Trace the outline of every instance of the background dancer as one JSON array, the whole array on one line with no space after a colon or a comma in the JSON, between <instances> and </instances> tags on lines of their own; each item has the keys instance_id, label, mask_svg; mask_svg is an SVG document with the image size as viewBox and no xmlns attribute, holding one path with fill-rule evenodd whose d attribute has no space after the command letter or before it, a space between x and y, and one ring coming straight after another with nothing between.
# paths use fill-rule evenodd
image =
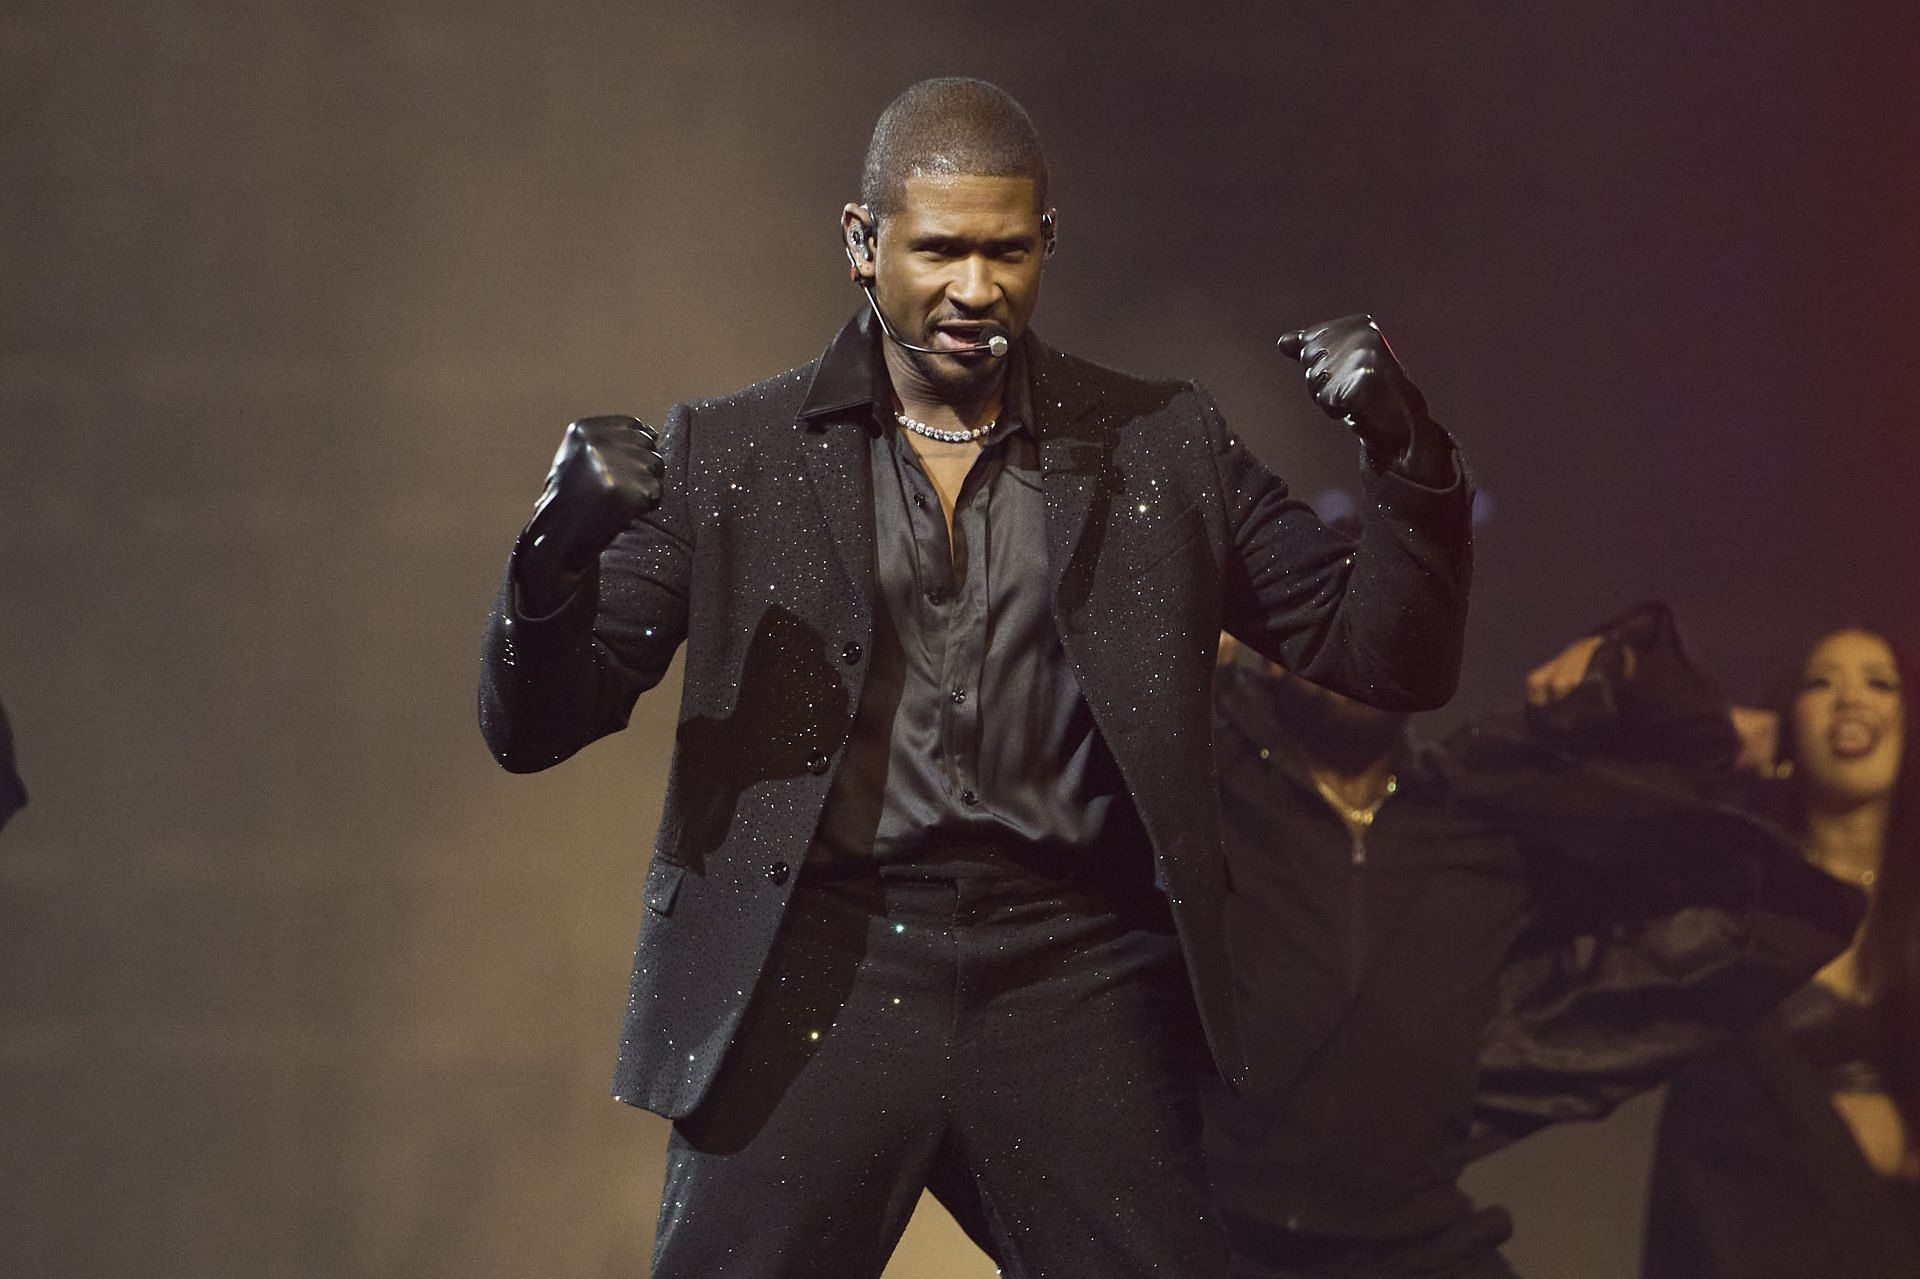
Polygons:
<instances>
[{"instance_id":1,"label":"background dancer","mask_svg":"<svg viewBox=\"0 0 1920 1279\"><path fill-rule=\"evenodd\" d=\"M1842 1274L1851 1279L1905 1279L1920 1272L1920 753L1912 748L1920 716L1912 692L1920 666L1878 630L1847 628L1823 635L1788 670L1772 714L1748 715L1749 758L1765 770L1754 801L1797 833L1808 861L1869 895L1871 907L1853 944L1761 1025L1692 1065L1675 1080L1662 1113L1650 1195L1643 1275L1650 1279L1783 1279Z\"/></svg>"},{"instance_id":2,"label":"background dancer","mask_svg":"<svg viewBox=\"0 0 1920 1279\"><path fill-rule=\"evenodd\" d=\"M1323 690L1243 651L1223 670L1216 695L1225 851L1236 880L1226 919L1250 1070L1247 1088L1205 1090L1209 1164L1239 1279L1495 1279L1513 1274L1498 1250L1512 1230L1505 1210L1476 1207L1455 1183L1468 1162L1551 1122L1598 1117L1766 1010L1844 946L1859 908L1852 892L1805 865L1782 834L1705 793L1731 764L1737 744L1723 697L1688 661L1665 609L1648 605L1583 641L1531 677L1529 715L1481 719L1436 749L1412 745L1405 719Z\"/></svg>"}]
</instances>

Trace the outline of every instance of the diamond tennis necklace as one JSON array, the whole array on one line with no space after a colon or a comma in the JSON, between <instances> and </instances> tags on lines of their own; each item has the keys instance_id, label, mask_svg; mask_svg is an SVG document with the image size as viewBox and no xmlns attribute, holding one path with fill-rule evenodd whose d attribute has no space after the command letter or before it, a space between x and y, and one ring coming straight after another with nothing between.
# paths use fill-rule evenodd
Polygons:
<instances>
[{"instance_id":1,"label":"diamond tennis necklace","mask_svg":"<svg viewBox=\"0 0 1920 1279\"><path fill-rule=\"evenodd\" d=\"M895 413L896 422L904 429L936 441L956 444L976 442L983 438L997 426L997 418L971 430L951 431L933 427L900 413Z\"/></svg>"}]
</instances>

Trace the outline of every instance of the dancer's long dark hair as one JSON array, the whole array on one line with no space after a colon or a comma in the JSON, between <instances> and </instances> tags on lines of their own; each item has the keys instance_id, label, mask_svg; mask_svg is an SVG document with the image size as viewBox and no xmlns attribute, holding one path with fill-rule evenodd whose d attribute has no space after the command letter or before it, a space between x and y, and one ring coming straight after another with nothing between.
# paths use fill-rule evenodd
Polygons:
<instances>
[{"instance_id":1,"label":"dancer's long dark hair","mask_svg":"<svg viewBox=\"0 0 1920 1279\"><path fill-rule=\"evenodd\" d=\"M1776 693L1775 708L1780 714L1780 758L1795 764L1790 784L1794 818L1804 826L1806 812L1805 769L1798 766L1798 751L1791 732L1793 708L1807 661L1816 647L1833 635L1856 631L1880 639L1892 650L1901 683L1904 736L1891 805L1882 862L1862 940L1861 977L1881 1013L1883 1055L1890 1092L1905 1118L1910 1149L1920 1149L1920 660L1883 629L1870 625L1847 625L1826 630L1801 650Z\"/></svg>"}]
</instances>

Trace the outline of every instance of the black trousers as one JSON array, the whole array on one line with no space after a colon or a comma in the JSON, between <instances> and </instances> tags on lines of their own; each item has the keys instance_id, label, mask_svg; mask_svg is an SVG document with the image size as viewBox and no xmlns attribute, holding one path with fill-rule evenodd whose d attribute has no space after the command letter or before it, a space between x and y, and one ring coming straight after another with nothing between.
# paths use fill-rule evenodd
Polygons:
<instances>
[{"instance_id":1,"label":"black trousers","mask_svg":"<svg viewBox=\"0 0 1920 1279\"><path fill-rule=\"evenodd\" d=\"M879 1276L924 1187L932 1187L1013 1278L1217 1279L1226 1273L1226 1242L1207 1205L1196 1084L1206 1056L1172 924L1159 898L1122 907L1083 890L1029 878L886 880L870 877L802 884L790 906L771 963L709 1098L673 1130L653 1261L655 1279Z\"/></svg>"}]
</instances>

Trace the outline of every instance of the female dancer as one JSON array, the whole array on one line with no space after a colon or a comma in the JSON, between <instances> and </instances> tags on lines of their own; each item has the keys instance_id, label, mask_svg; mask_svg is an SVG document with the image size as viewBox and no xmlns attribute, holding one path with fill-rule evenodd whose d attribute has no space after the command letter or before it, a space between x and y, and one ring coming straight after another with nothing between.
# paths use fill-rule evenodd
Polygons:
<instances>
[{"instance_id":1,"label":"female dancer","mask_svg":"<svg viewBox=\"0 0 1920 1279\"><path fill-rule=\"evenodd\" d=\"M1771 799L1797 832L1810 862L1869 893L1870 909L1853 945L1763 1024L1691 1065L1674 1082L1662 1119L1650 1197L1643 1279L1873 1279L1920 1276L1920 752L1909 748L1920 716L1913 695L1916 665L1877 631L1850 627L1823 635L1796 665L1775 712L1736 715L1751 762L1769 766Z\"/></svg>"}]
</instances>

